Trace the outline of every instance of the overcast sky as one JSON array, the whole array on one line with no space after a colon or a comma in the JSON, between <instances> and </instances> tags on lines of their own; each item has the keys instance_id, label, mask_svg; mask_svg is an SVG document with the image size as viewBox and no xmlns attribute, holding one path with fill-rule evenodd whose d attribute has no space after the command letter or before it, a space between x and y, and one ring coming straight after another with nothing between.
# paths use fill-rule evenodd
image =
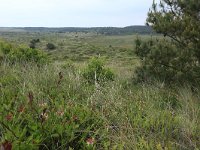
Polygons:
<instances>
[{"instance_id":1,"label":"overcast sky","mask_svg":"<svg viewBox=\"0 0 200 150\"><path fill-rule=\"evenodd\" d=\"M88 27L111 26L122 27L132 25L144 25L148 11L151 6L153 0L0 0L0 27L25 27L29 26L34 27Z\"/></svg>"}]
</instances>

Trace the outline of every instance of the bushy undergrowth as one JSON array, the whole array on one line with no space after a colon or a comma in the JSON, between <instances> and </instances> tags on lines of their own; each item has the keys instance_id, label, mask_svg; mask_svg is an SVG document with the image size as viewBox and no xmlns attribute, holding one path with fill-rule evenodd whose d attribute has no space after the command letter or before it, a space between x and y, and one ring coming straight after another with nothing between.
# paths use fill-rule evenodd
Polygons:
<instances>
[{"instance_id":1,"label":"bushy undergrowth","mask_svg":"<svg viewBox=\"0 0 200 150\"><path fill-rule=\"evenodd\" d=\"M32 64L22 64L16 63L12 65L4 61L0 67L0 115L0 146L11 146L15 149L97 149L159 149L198 149L200 146L200 123L200 110L198 90L192 92L189 88L181 88L167 89L160 83L153 85L146 85L134 86L128 82L125 83L116 77L115 82L109 82L97 88L90 84L84 82L82 75L78 68L64 67L55 64L47 65L42 67Z\"/></svg>"},{"instance_id":2,"label":"bushy undergrowth","mask_svg":"<svg viewBox=\"0 0 200 150\"><path fill-rule=\"evenodd\" d=\"M0 55L1 59L0 60L4 60L3 59L13 63L17 61L20 62L26 62L31 61L40 64L44 64L48 62L48 59L47 54L40 50L27 47L21 46L12 45L12 44L6 42L0 41Z\"/></svg>"},{"instance_id":3,"label":"bushy undergrowth","mask_svg":"<svg viewBox=\"0 0 200 150\"><path fill-rule=\"evenodd\" d=\"M0 128L0 138L2 144L12 145L13 149L70 149L68 148L77 149L93 149L106 148L110 145L107 136L107 130L103 119L97 112L86 105L81 105L80 101L85 98L84 91L87 92L87 88L78 81L79 83L73 81L77 81L76 76L71 77L71 74L62 73L55 67L52 68L48 66L40 68L31 64L30 66L26 64L22 65L13 65L11 66L3 64L1 70L1 76L0 80L1 86L1 101L0 99L1 106L0 111L1 115ZM9 69L5 68L9 67ZM21 72L14 72L19 71Z\"/></svg>"}]
</instances>

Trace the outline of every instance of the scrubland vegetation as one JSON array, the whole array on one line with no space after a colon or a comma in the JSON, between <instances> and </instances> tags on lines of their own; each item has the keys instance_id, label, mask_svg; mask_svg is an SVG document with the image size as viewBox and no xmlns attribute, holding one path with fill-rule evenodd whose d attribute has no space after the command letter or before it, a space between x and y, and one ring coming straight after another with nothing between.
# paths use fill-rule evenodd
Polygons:
<instances>
[{"instance_id":1,"label":"scrubland vegetation","mask_svg":"<svg viewBox=\"0 0 200 150\"><path fill-rule=\"evenodd\" d=\"M192 91L190 87L166 88L163 83L158 82L153 85L143 84L135 85L127 79L120 79L123 77L116 77L114 82L108 81L102 85L96 86L90 83L83 77L81 68L77 68L71 64L57 64L45 65L41 67L33 62L10 64L8 61L1 64L1 122L1 141L8 145L12 144L13 148L20 149L69 149L148 149L194 149L199 147L200 128L199 123L199 90Z\"/></svg>"},{"instance_id":2,"label":"scrubland vegetation","mask_svg":"<svg viewBox=\"0 0 200 150\"><path fill-rule=\"evenodd\" d=\"M76 149L111 149L115 150L122 149L147 149L168 150L179 149L187 150L200 148L200 125L199 56L199 36L187 28L194 28L198 31L199 19L191 17L190 12L191 8L182 1L178 5L186 15L176 19L177 23L173 25L177 32L171 31L171 24L165 23L174 17L172 13L164 15L167 11L160 15L162 8L159 13L155 4L149 13L147 21L157 32L165 34L166 38L161 35L114 35L110 36L93 33L41 33L7 32L1 33L0 52L0 148L5 150L16 149ZM187 22L188 16L194 22L193 24ZM169 4L167 0L164 4ZM179 31L180 23L182 27Z\"/></svg>"}]
</instances>

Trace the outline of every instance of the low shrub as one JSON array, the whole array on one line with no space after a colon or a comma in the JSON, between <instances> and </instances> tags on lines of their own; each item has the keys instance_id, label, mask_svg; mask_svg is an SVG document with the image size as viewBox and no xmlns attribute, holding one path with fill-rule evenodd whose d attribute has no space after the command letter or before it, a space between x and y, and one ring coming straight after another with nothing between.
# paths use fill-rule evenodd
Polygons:
<instances>
[{"instance_id":1,"label":"low shrub","mask_svg":"<svg viewBox=\"0 0 200 150\"><path fill-rule=\"evenodd\" d=\"M30 42L29 47L35 49L36 48L36 44L40 42L40 39L32 39Z\"/></svg>"},{"instance_id":2,"label":"low shrub","mask_svg":"<svg viewBox=\"0 0 200 150\"><path fill-rule=\"evenodd\" d=\"M13 49L13 45L9 43L1 41L0 42L0 52L4 54L5 55L9 54L12 49Z\"/></svg>"},{"instance_id":3,"label":"low shrub","mask_svg":"<svg viewBox=\"0 0 200 150\"><path fill-rule=\"evenodd\" d=\"M88 108L74 103L70 103L63 102L62 106L59 102L54 101L54 103L43 102L37 103L37 99L36 101L32 92L27 94L28 99L24 102L19 102L15 105L12 105L12 103L4 103L0 109L1 114L0 125L1 136L0 134L1 143L5 144L8 143L14 149L25 149L29 148L34 149L95 149L103 148L108 140L106 137L107 132L104 127L104 122L96 113L92 111Z\"/></svg>"},{"instance_id":4,"label":"low shrub","mask_svg":"<svg viewBox=\"0 0 200 150\"><path fill-rule=\"evenodd\" d=\"M86 67L83 73L83 77L90 83L102 83L106 81L113 81L114 79L114 74L109 68L105 68L104 65L103 60L99 58L95 57L96 58L92 58L89 63L87 67L87 69Z\"/></svg>"},{"instance_id":5,"label":"low shrub","mask_svg":"<svg viewBox=\"0 0 200 150\"><path fill-rule=\"evenodd\" d=\"M39 64L46 63L48 62L48 59L47 54L42 51L38 49L34 49L26 47L20 46L15 46L6 42L0 42L0 50L2 54L2 60L5 59L13 63L13 62L17 61L24 62L22 61L28 62L26 61L31 61L35 62Z\"/></svg>"},{"instance_id":6,"label":"low shrub","mask_svg":"<svg viewBox=\"0 0 200 150\"><path fill-rule=\"evenodd\" d=\"M49 50L53 50L57 47L52 43L47 43L46 48Z\"/></svg>"},{"instance_id":7,"label":"low shrub","mask_svg":"<svg viewBox=\"0 0 200 150\"><path fill-rule=\"evenodd\" d=\"M37 49L27 48L21 47L16 49L15 49L11 52L9 53L8 58L8 59L14 62L15 61L33 61L37 63L45 63L47 60L47 55L46 55L41 51Z\"/></svg>"},{"instance_id":8,"label":"low shrub","mask_svg":"<svg viewBox=\"0 0 200 150\"><path fill-rule=\"evenodd\" d=\"M84 105L88 91L84 81L83 84L78 78L71 76L73 75L67 73L71 70L63 69L64 72L57 72L58 66L46 65L42 68L37 65L32 63L24 65L20 63L13 65L5 62L0 67L1 76L0 77L0 129L0 148L5 148L5 145L8 145L14 149L72 149L108 149L110 143L108 137L107 120L102 117L98 111L94 109L89 105Z\"/></svg>"},{"instance_id":9,"label":"low shrub","mask_svg":"<svg viewBox=\"0 0 200 150\"><path fill-rule=\"evenodd\" d=\"M36 48L36 44L34 43L30 43L29 46L30 48L35 49Z\"/></svg>"}]
</instances>

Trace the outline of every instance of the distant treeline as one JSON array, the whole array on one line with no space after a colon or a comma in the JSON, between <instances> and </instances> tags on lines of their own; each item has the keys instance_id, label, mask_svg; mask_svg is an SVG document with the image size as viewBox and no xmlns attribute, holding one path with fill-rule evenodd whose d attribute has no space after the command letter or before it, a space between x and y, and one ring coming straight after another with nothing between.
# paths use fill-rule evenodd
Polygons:
<instances>
[{"instance_id":1,"label":"distant treeline","mask_svg":"<svg viewBox=\"0 0 200 150\"><path fill-rule=\"evenodd\" d=\"M136 34L150 34L154 33L151 27L147 26L130 26L126 27L122 27L124 28L116 27L93 27L89 28L79 27L68 27L56 28L38 27L33 27L9 28L0 28L0 32L2 31L6 32L4 31L12 32L16 31L27 32L55 32L59 33L72 32L78 32L89 33L94 32L98 34L111 35L119 35Z\"/></svg>"}]
</instances>

